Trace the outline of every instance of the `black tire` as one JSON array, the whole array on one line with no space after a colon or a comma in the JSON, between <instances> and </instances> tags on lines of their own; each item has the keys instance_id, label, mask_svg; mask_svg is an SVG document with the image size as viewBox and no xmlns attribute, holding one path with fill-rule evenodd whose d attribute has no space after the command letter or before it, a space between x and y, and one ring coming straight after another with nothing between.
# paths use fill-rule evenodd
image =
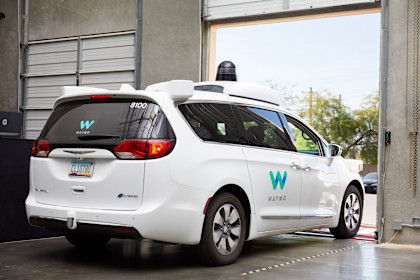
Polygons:
<instances>
[{"instance_id":1,"label":"black tire","mask_svg":"<svg viewBox=\"0 0 420 280\"><path fill-rule=\"evenodd\" d=\"M199 256L206 264L217 266L231 264L237 259L241 252L244 244L246 229L246 217L241 203L237 197L229 193L220 193L212 199L210 204L207 210L204 222L201 241L197 248ZM230 212L226 215L226 211Z\"/></svg>"},{"instance_id":2,"label":"black tire","mask_svg":"<svg viewBox=\"0 0 420 280\"><path fill-rule=\"evenodd\" d=\"M356 235L360 227L363 213L363 201L360 192L357 187L353 185L349 185L343 197L340 213L339 222L338 226L335 228L330 228L330 232L334 235L335 238L342 239L348 238L352 237Z\"/></svg>"},{"instance_id":3,"label":"black tire","mask_svg":"<svg viewBox=\"0 0 420 280\"><path fill-rule=\"evenodd\" d=\"M81 249L97 249L103 247L110 239L110 237L104 236L96 236L94 235L82 234L69 233L64 237L72 244L77 247Z\"/></svg>"}]
</instances>

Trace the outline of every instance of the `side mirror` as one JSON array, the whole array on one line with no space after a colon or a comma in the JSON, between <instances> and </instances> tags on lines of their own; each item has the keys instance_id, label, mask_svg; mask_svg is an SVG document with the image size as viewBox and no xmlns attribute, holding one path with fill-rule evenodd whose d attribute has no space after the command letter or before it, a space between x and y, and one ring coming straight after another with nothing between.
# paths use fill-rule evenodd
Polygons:
<instances>
[{"instance_id":1,"label":"side mirror","mask_svg":"<svg viewBox=\"0 0 420 280\"><path fill-rule=\"evenodd\" d=\"M327 150L328 148L328 155L326 156L331 157L337 157L341 155L342 151L342 147L338 145L334 144L329 144Z\"/></svg>"}]
</instances>

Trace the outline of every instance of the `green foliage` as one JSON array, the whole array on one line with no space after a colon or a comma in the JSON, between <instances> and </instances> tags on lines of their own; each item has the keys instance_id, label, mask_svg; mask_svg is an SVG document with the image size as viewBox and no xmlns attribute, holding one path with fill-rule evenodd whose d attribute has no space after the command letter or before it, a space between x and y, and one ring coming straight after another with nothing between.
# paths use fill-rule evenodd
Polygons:
<instances>
[{"instance_id":1,"label":"green foliage","mask_svg":"<svg viewBox=\"0 0 420 280\"><path fill-rule=\"evenodd\" d=\"M379 93L374 93L364 98L362 106L356 110L352 110L347 106L343 104L341 98L338 98L328 93L310 92L303 97L293 96L290 93L285 96L285 103L288 104L292 102L300 104L300 108L297 110L299 115L318 131L329 143L334 143L343 147L343 157L354 158L361 158L367 164L377 164L377 158L378 131L379 119ZM310 150L309 143L304 143L302 136L294 136L298 145L303 145L302 150L306 149ZM276 88L277 84L271 84L271 87ZM282 92L286 91L283 87Z\"/></svg>"},{"instance_id":2,"label":"green foliage","mask_svg":"<svg viewBox=\"0 0 420 280\"><path fill-rule=\"evenodd\" d=\"M293 136L295 140L295 144L298 151L318 151L318 148L316 144L311 140L310 139L308 140L303 137L300 130L296 128L291 125L291 131Z\"/></svg>"},{"instance_id":3,"label":"green foliage","mask_svg":"<svg viewBox=\"0 0 420 280\"><path fill-rule=\"evenodd\" d=\"M377 163L378 120L379 118L378 108L379 98L378 94L373 94L365 98L363 104L360 109L352 111L349 107L343 105L341 99L330 95L330 94L323 95L315 91L312 95L312 103L309 96L302 98L306 108L299 110L299 115L310 123L328 142L337 144L343 147L343 157L355 158L359 155L366 164L373 164Z\"/></svg>"}]
</instances>

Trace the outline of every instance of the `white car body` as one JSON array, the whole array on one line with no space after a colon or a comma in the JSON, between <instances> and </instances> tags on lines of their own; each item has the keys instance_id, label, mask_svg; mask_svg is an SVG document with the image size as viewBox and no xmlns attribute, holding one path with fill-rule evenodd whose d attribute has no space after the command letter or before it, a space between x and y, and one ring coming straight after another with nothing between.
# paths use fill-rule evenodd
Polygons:
<instances>
[{"instance_id":1,"label":"white car body","mask_svg":"<svg viewBox=\"0 0 420 280\"><path fill-rule=\"evenodd\" d=\"M30 190L26 202L27 217L33 225L40 221L63 223L69 232L90 225L121 228L122 238L126 229L134 229L140 237L164 242L197 245L201 240L206 209L212 198L222 189L242 194L239 198L247 214L247 240L282 233L287 233L323 227L333 228L337 227L344 194L349 184L358 187L363 200L364 191L359 172L362 167L362 161L346 160L339 156L330 156L327 151L328 143L306 123L295 115L280 108L277 92L263 87L233 82L213 82L199 83L194 86L216 85L224 88L224 93L193 91L193 82L173 81L151 86L144 90L134 90L124 86L118 91L66 86L61 97L55 103L54 108L65 102L88 99L92 94L106 94L116 99L121 98L148 100L160 106L165 114L176 136L176 143L171 153L161 158L146 160L120 160L111 150L85 147L60 147L52 149L46 157L31 157L30 174ZM312 130L322 145L325 154L317 156L301 153L254 146L206 141L199 138L178 108L179 104L210 102L228 104L238 104L280 112L294 118ZM94 171L91 177L69 177L69 166L72 161L93 162ZM270 176L270 171L275 177L278 171L281 176L276 179L276 187ZM39 225L48 227L47 222ZM283 176L287 171L287 181ZM285 183L280 187L282 178Z\"/></svg>"}]
</instances>

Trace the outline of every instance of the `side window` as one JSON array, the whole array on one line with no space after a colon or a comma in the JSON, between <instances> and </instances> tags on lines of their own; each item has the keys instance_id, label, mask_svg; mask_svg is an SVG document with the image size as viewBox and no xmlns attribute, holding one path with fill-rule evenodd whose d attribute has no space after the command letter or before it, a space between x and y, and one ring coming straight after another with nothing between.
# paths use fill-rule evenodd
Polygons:
<instances>
[{"instance_id":1,"label":"side window","mask_svg":"<svg viewBox=\"0 0 420 280\"><path fill-rule=\"evenodd\" d=\"M302 153L320 156L323 155L321 144L319 140L306 126L294 119L286 116L289 125L292 136L296 146L297 152Z\"/></svg>"},{"instance_id":2,"label":"side window","mask_svg":"<svg viewBox=\"0 0 420 280\"><path fill-rule=\"evenodd\" d=\"M285 150L295 150L286 133L277 113L273 111L248 107L240 107L239 109L248 141L249 145Z\"/></svg>"},{"instance_id":3,"label":"side window","mask_svg":"<svg viewBox=\"0 0 420 280\"><path fill-rule=\"evenodd\" d=\"M179 109L197 135L203 140L227 143L239 143L239 138L231 106L228 104L204 103L193 103L187 104L179 105Z\"/></svg>"}]
</instances>

